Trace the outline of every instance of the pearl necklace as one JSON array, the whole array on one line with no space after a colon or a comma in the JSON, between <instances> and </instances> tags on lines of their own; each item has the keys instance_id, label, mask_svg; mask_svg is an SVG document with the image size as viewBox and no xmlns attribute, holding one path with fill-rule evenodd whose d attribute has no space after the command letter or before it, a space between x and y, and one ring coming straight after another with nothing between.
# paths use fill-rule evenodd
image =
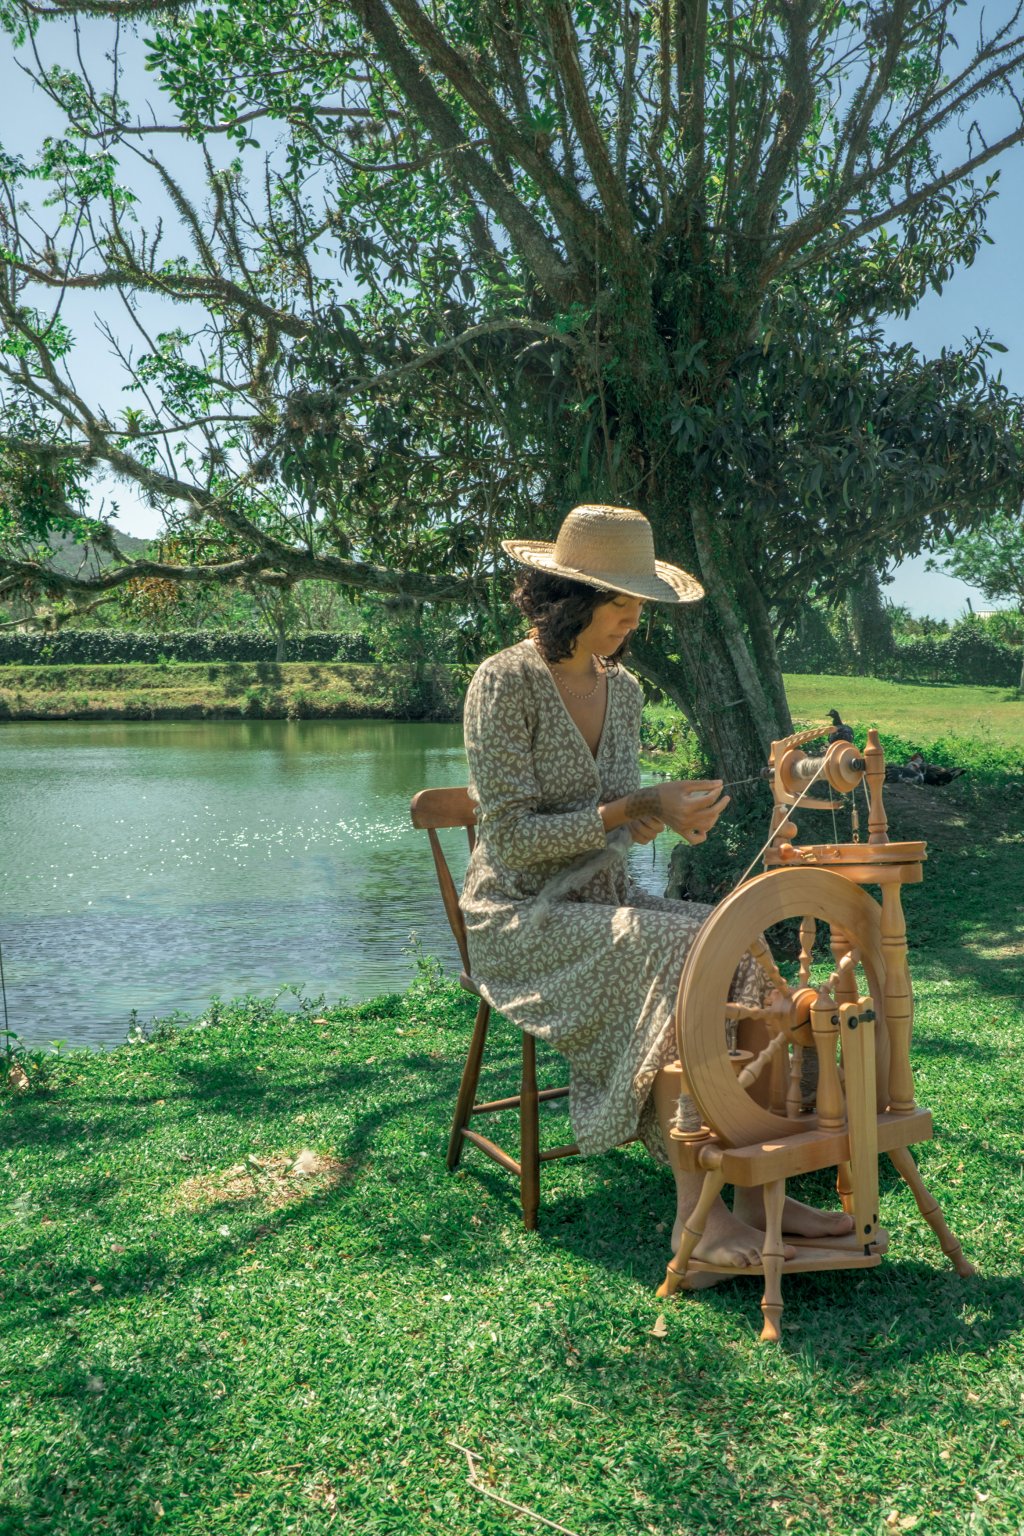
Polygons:
<instances>
[{"instance_id":1,"label":"pearl necklace","mask_svg":"<svg viewBox=\"0 0 1024 1536\"><path fill-rule=\"evenodd\" d=\"M593 687L586 693L581 693L568 687L560 675L554 672L553 666L549 663L549 668L560 687L571 697L580 701L587 701L593 698L599 687L602 679L602 673L597 670Z\"/></svg>"}]
</instances>

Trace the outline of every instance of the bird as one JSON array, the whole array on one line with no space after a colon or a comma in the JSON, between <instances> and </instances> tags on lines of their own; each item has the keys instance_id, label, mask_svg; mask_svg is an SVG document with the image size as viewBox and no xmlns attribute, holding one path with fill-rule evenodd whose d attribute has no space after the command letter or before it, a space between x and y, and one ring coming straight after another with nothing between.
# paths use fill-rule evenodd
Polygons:
<instances>
[{"instance_id":1,"label":"bird","mask_svg":"<svg viewBox=\"0 0 1024 1536\"><path fill-rule=\"evenodd\" d=\"M843 722L838 711L832 708L827 712L835 728L828 738L828 742L843 741L852 743L854 739L852 727Z\"/></svg>"},{"instance_id":2,"label":"bird","mask_svg":"<svg viewBox=\"0 0 1024 1536\"><path fill-rule=\"evenodd\" d=\"M925 782L922 766L912 758L904 765L887 763L885 767L885 783L906 783L920 786Z\"/></svg>"},{"instance_id":3,"label":"bird","mask_svg":"<svg viewBox=\"0 0 1024 1536\"><path fill-rule=\"evenodd\" d=\"M920 771L923 783L932 786L945 786L966 772L966 768L947 768L940 765L926 763L922 753L916 751L908 761L908 767L912 764Z\"/></svg>"}]
</instances>

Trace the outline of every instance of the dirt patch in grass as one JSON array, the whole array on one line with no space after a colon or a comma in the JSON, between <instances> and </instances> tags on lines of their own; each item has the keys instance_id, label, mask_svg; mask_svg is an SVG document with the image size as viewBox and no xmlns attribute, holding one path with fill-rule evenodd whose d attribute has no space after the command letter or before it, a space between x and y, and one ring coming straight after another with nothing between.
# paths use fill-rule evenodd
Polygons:
<instances>
[{"instance_id":1,"label":"dirt patch in grass","mask_svg":"<svg viewBox=\"0 0 1024 1536\"><path fill-rule=\"evenodd\" d=\"M924 840L929 843L941 844L951 851L961 851L978 838L982 822L988 823L990 804L988 797L979 805L968 805L951 799L948 790L939 787L895 783L884 786L884 801L889 821L890 840ZM866 813L861 810L861 821L866 824ZM985 825L986 834L992 829Z\"/></svg>"},{"instance_id":2,"label":"dirt patch in grass","mask_svg":"<svg viewBox=\"0 0 1024 1536\"><path fill-rule=\"evenodd\" d=\"M296 1157L284 1152L261 1157L252 1156L221 1171L196 1175L184 1181L172 1197L171 1203L173 1210L201 1211L217 1205L248 1202L259 1200L266 1209L276 1210L303 1200L313 1193L323 1193L339 1185L352 1170L352 1163L306 1149Z\"/></svg>"}]
</instances>

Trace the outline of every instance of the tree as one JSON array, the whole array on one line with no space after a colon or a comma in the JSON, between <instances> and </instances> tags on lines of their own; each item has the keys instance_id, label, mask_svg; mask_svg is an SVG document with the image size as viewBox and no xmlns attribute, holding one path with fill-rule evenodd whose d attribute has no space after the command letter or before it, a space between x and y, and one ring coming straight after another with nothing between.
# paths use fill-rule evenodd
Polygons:
<instances>
[{"instance_id":1,"label":"tree","mask_svg":"<svg viewBox=\"0 0 1024 1536\"><path fill-rule=\"evenodd\" d=\"M846 575L918 550L943 528L967 528L1020 501L1022 407L986 369L993 343L981 336L931 361L885 340L879 317L905 312L977 252L996 178L981 171L1024 135L1015 93L1024 65L1024 32L1017 12L962 53L953 29L959 1L656 0L641 10L622 0L438 0L247 0L207 9L142 0L7 7L25 28L86 13L151 24L150 62L174 113L156 124L132 112L120 74L105 93L81 72L36 71L69 125L32 166L6 162L6 424L2 465L10 530L0 584L54 582L24 548L39 526L79 519L88 477L99 464L143 487L196 550L191 559L147 573L182 581L322 579L417 600L453 599L500 614L493 574L497 539L510 529L548 535L574 500L639 504L651 517L660 549L702 576L707 603L653 619L633 648L643 671L681 705L727 778L755 775L770 740L791 724L775 650L812 590L840 590ZM58 297L77 290L121 293L142 330L139 352L124 359L139 401L126 412L91 402L67 380ZM143 226L125 168L132 162L160 180L189 244L164 253L169 233ZM208 188L202 205L153 149L170 132L197 141ZM18 210L33 177L46 179L54 215L33 225ZM180 324L152 334L139 313L157 298L181 307ZM1014 119L994 137L976 120L994 98ZM935 137L961 123L963 151L942 166ZM121 567L67 590L85 597L131 574ZM253 134L278 134L262 160ZM228 142L235 159L218 165L213 150Z\"/></svg>"},{"instance_id":2,"label":"tree","mask_svg":"<svg viewBox=\"0 0 1024 1536\"><path fill-rule=\"evenodd\" d=\"M892 616L882 596L878 576L874 570L868 569L849 582L848 607L860 668L869 674L892 653L894 640Z\"/></svg>"},{"instance_id":3,"label":"tree","mask_svg":"<svg viewBox=\"0 0 1024 1536\"><path fill-rule=\"evenodd\" d=\"M994 601L1010 600L1024 613L1024 517L1018 509L1015 513L994 514L980 527L958 534L947 542L949 546L927 564L929 569L941 570L979 589L987 599ZM1024 664L1017 691L1024 692Z\"/></svg>"}]
</instances>

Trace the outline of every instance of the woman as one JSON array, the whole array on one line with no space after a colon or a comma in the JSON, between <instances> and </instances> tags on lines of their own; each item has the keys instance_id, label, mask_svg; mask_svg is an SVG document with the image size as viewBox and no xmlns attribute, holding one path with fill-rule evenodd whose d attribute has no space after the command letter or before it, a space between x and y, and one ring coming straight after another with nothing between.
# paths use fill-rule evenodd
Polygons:
<instances>
[{"instance_id":1,"label":"woman","mask_svg":"<svg viewBox=\"0 0 1024 1536\"><path fill-rule=\"evenodd\" d=\"M554 543L511 540L503 548L525 568L514 599L531 624L529 638L485 660L474 675L464 708L471 795L479 803L478 838L461 896L474 980L494 1008L565 1055L571 1066L570 1114L580 1151L599 1152L639 1134L653 1155L672 1164L678 1191L673 1250L703 1180L682 1170L668 1130L694 1107L673 1092L674 1077L663 1070L676 1059L673 1015L682 963L710 908L649 895L628 879L624 857L631 843L647 843L669 825L691 842L703 841L728 803L720 781L675 781L641 789L638 757L642 691L619 660L647 601L692 602L704 595L698 583L682 569L655 560L650 524L637 510L585 505L568 514ZM738 1191L733 1212L719 1200L695 1256L739 1268L759 1262L764 1226L759 1192ZM783 1230L812 1238L849 1231L850 1219L787 1201ZM737 973L735 996L761 1002L765 982L749 957Z\"/></svg>"}]
</instances>

